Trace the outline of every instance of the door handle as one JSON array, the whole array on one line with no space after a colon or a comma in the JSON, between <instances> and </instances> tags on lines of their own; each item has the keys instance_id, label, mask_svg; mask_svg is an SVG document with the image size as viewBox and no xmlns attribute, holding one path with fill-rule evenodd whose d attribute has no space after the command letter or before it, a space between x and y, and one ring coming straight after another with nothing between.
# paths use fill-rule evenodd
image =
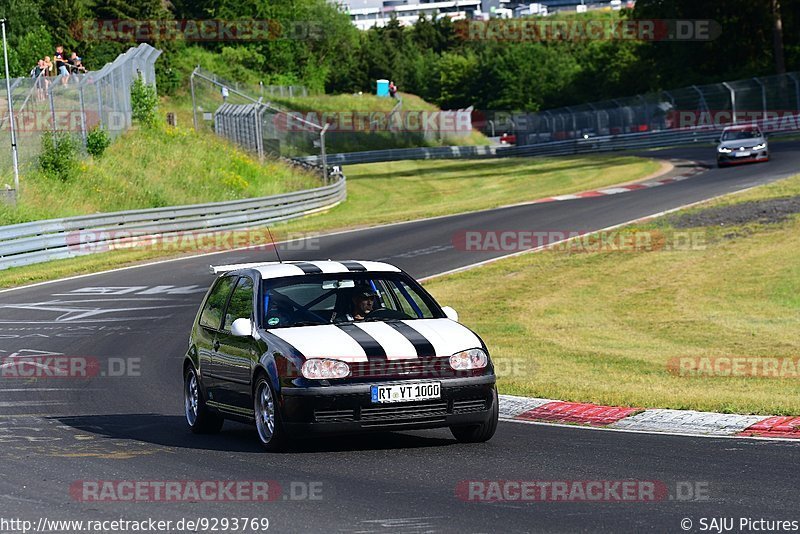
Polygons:
<instances>
[{"instance_id":1,"label":"door handle","mask_svg":"<svg viewBox=\"0 0 800 534\"><path fill-rule=\"evenodd\" d=\"M215 341L213 345L213 347L215 352L219 350L220 345L219 341Z\"/></svg>"}]
</instances>

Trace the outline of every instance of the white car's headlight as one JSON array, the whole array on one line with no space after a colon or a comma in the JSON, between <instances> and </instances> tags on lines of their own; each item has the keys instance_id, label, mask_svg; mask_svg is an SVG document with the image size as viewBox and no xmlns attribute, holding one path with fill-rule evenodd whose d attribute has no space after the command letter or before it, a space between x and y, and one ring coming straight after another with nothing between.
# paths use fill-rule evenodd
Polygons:
<instances>
[{"instance_id":1,"label":"white car's headlight","mask_svg":"<svg viewBox=\"0 0 800 534\"><path fill-rule=\"evenodd\" d=\"M310 379L331 379L344 378L348 376L350 372L348 364L342 361L330 359L309 359L303 365L301 371L304 377Z\"/></svg>"},{"instance_id":2,"label":"white car's headlight","mask_svg":"<svg viewBox=\"0 0 800 534\"><path fill-rule=\"evenodd\" d=\"M484 350L475 348L477 349L471 349L454 354L450 358L450 366L455 370L465 370L478 369L486 367L488 363L488 356Z\"/></svg>"},{"instance_id":3,"label":"white car's headlight","mask_svg":"<svg viewBox=\"0 0 800 534\"><path fill-rule=\"evenodd\" d=\"M728 148L722 147L718 147L718 152L723 153L730 153L732 150Z\"/></svg>"},{"instance_id":4,"label":"white car's headlight","mask_svg":"<svg viewBox=\"0 0 800 534\"><path fill-rule=\"evenodd\" d=\"M753 147L753 150L761 150L767 147L765 143L762 143Z\"/></svg>"}]
</instances>

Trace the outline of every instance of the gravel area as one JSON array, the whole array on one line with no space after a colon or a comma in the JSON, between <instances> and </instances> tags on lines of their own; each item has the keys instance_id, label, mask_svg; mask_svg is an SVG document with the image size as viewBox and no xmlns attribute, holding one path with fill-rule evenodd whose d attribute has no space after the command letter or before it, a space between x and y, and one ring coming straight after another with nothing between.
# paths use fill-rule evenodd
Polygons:
<instances>
[{"instance_id":1,"label":"gravel area","mask_svg":"<svg viewBox=\"0 0 800 534\"><path fill-rule=\"evenodd\" d=\"M688 228L706 226L736 226L754 222L767 224L780 223L790 218L795 214L800 213L800 195L796 196L745 202L727 206L710 208L697 212L674 217L669 222L677 228Z\"/></svg>"}]
</instances>

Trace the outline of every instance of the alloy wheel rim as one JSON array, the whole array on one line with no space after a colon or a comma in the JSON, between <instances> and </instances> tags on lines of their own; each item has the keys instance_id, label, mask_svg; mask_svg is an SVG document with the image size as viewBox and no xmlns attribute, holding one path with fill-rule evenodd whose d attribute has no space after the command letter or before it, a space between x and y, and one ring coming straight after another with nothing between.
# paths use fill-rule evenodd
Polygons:
<instances>
[{"instance_id":1,"label":"alloy wheel rim","mask_svg":"<svg viewBox=\"0 0 800 534\"><path fill-rule=\"evenodd\" d=\"M192 371L187 379L185 389L185 413L187 421L191 427L196 423L198 410L199 396L196 374Z\"/></svg>"},{"instance_id":2,"label":"alloy wheel rim","mask_svg":"<svg viewBox=\"0 0 800 534\"><path fill-rule=\"evenodd\" d=\"M266 444L270 442L274 436L275 426L275 410L274 403L270 389L266 383L262 383L257 390L255 411L256 423L257 428L261 441Z\"/></svg>"}]
</instances>

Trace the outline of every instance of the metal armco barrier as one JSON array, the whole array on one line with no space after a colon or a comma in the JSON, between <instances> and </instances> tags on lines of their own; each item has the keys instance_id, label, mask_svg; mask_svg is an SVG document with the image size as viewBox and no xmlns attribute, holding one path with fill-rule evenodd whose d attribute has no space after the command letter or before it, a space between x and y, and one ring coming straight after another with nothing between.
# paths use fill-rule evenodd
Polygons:
<instances>
[{"instance_id":1,"label":"metal armco barrier","mask_svg":"<svg viewBox=\"0 0 800 534\"><path fill-rule=\"evenodd\" d=\"M328 163L335 165L369 163L406 160L437 159L460 159L503 157L525 157L570 155L629 150L657 148L696 143L713 143L722 133L722 129L696 128L694 129L668 130L584 138L516 146L461 146L414 148L331 154L327 156ZM772 137L797 134L799 130L795 125L800 126L800 113L793 121L784 119L754 121ZM314 156L294 158L294 160L318 165L318 158Z\"/></svg>"},{"instance_id":2,"label":"metal armco barrier","mask_svg":"<svg viewBox=\"0 0 800 534\"><path fill-rule=\"evenodd\" d=\"M266 197L225 202L129 211L38 221L0 227L0 270L58 259L69 258L104 251L104 247L142 236L169 236L182 232L244 229L262 227L271 223L300 217L312 212L332 207L346 199L346 179L341 175L335 183L313 189Z\"/></svg>"},{"instance_id":3,"label":"metal armco barrier","mask_svg":"<svg viewBox=\"0 0 800 534\"><path fill-rule=\"evenodd\" d=\"M465 159L495 156L495 147L485 146L447 146L443 147L430 147L368 151L332 154L327 155L327 165L371 163L388 161L434 159ZM314 164L319 164L319 156L295 157L296 161Z\"/></svg>"}]
</instances>

